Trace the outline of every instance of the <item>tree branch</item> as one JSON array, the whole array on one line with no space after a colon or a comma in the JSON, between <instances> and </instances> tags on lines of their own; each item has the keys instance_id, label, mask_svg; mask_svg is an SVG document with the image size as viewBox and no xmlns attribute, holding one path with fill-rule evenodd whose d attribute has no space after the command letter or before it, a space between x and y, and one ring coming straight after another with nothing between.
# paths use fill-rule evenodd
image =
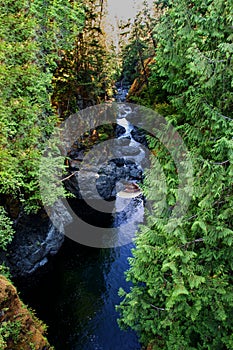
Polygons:
<instances>
[{"instance_id":1,"label":"tree branch","mask_svg":"<svg viewBox=\"0 0 233 350\"><path fill-rule=\"evenodd\" d=\"M227 161L219 162L215 162L217 163L211 162L210 163L210 164L215 165L222 165L226 164L230 162L229 160L225 160Z\"/></svg>"},{"instance_id":2,"label":"tree branch","mask_svg":"<svg viewBox=\"0 0 233 350\"><path fill-rule=\"evenodd\" d=\"M199 215L196 214L186 219L188 221L192 219L197 217Z\"/></svg>"},{"instance_id":3,"label":"tree branch","mask_svg":"<svg viewBox=\"0 0 233 350\"><path fill-rule=\"evenodd\" d=\"M216 108L210 105L206 102L205 101L205 105L209 108L210 108L210 110L215 112L221 117L228 120L233 121L233 119L229 117L222 114L216 110Z\"/></svg>"},{"instance_id":4,"label":"tree branch","mask_svg":"<svg viewBox=\"0 0 233 350\"><path fill-rule=\"evenodd\" d=\"M151 307L156 310L161 311L165 311L166 309L165 308L161 308L157 307L152 304L150 304Z\"/></svg>"},{"instance_id":5,"label":"tree branch","mask_svg":"<svg viewBox=\"0 0 233 350\"><path fill-rule=\"evenodd\" d=\"M196 239L192 241L188 242L181 246L181 247L185 247L192 244L202 242L205 240L203 238L199 238L197 239Z\"/></svg>"},{"instance_id":6,"label":"tree branch","mask_svg":"<svg viewBox=\"0 0 233 350\"><path fill-rule=\"evenodd\" d=\"M219 113L218 114L219 116L223 117L223 118L228 120L233 121L233 119L229 117L223 115Z\"/></svg>"},{"instance_id":7,"label":"tree branch","mask_svg":"<svg viewBox=\"0 0 233 350\"><path fill-rule=\"evenodd\" d=\"M65 182L63 181L67 180L73 176L77 173L79 172L77 171L74 172L68 176L60 180L61 182Z\"/></svg>"}]
</instances>

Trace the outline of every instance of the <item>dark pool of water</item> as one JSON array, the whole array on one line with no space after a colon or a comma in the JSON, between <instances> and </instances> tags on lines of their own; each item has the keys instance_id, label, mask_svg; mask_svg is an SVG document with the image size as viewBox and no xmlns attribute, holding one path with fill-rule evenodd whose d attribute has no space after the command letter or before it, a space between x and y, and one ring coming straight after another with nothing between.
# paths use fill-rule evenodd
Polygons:
<instances>
[{"instance_id":1,"label":"dark pool of water","mask_svg":"<svg viewBox=\"0 0 233 350\"><path fill-rule=\"evenodd\" d=\"M119 304L121 299L118 295L119 286L129 291L130 285L125 280L124 272L129 268L128 260L133 244L110 249L101 249L85 247L67 238L60 252L49 263L44 270L25 280L16 282L25 303L36 310L37 315L48 325L48 338L56 350L138 350L140 346L136 334L130 330L122 331L117 324L118 314L115 309L115 305Z\"/></svg>"}]
</instances>

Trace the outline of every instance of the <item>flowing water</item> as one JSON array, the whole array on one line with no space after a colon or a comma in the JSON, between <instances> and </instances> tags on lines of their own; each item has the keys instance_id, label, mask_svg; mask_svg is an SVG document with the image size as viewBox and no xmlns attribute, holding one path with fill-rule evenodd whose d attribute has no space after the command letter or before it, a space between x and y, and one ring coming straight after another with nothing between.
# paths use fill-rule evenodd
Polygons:
<instances>
[{"instance_id":1,"label":"flowing water","mask_svg":"<svg viewBox=\"0 0 233 350\"><path fill-rule=\"evenodd\" d=\"M97 249L83 246L66 238L63 246L58 254L49 261L43 272L37 273L29 279L17 283L24 301L36 310L37 314L48 326L48 338L56 350L136 350L141 348L136 334L130 330L122 331L117 324L118 314L114 308L121 300L117 293L121 286L128 291L131 285L125 281L125 272L129 266L128 259L132 254L133 243L120 247L108 249ZM137 229L137 224L143 221L144 209L142 195L131 199L130 210L122 217L118 215L118 221L127 221L128 234L133 234ZM127 121L127 109L125 115L121 115L118 122L126 128L126 133L121 137L130 136L131 126ZM124 205L124 198L117 197L115 204L117 211ZM72 199L71 206L79 212L80 202ZM124 225L120 225L113 220L109 225L117 227L119 231L124 229ZM135 162L143 160L144 153L142 149L136 157ZM131 139L130 146L141 147L138 143Z\"/></svg>"}]
</instances>

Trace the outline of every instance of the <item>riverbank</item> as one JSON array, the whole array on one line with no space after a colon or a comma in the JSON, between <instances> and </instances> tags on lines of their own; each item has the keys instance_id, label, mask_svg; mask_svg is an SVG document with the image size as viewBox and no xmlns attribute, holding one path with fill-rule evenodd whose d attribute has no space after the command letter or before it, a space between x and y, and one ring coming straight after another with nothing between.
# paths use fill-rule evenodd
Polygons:
<instances>
[{"instance_id":1,"label":"riverbank","mask_svg":"<svg viewBox=\"0 0 233 350\"><path fill-rule=\"evenodd\" d=\"M3 350L33 350L53 350L45 336L46 334L46 327L42 322L38 320L33 311L32 311L25 306L19 297L16 289L9 280L0 274L0 349Z\"/></svg>"}]
</instances>

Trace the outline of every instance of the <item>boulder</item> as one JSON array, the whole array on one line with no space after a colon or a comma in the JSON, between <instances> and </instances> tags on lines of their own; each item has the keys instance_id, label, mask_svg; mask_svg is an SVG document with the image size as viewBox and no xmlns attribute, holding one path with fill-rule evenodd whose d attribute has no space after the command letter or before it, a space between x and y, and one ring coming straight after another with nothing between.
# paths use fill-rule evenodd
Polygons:
<instances>
[{"instance_id":1,"label":"boulder","mask_svg":"<svg viewBox=\"0 0 233 350\"><path fill-rule=\"evenodd\" d=\"M114 158L116 159L112 159L110 162L115 164L117 167L121 167L125 165L125 161L124 158Z\"/></svg>"},{"instance_id":2,"label":"boulder","mask_svg":"<svg viewBox=\"0 0 233 350\"><path fill-rule=\"evenodd\" d=\"M138 147L130 146L124 146L122 147L116 147L113 151L114 155L117 157L134 156L138 155L141 152L139 148Z\"/></svg>"},{"instance_id":3,"label":"boulder","mask_svg":"<svg viewBox=\"0 0 233 350\"><path fill-rule=\"evenodd\" d=\"M117 124L115 128L115 134L117 138L123 135L126 131L126 129L122 126Z\"/></svg>"},{"instance_id":4,"label":"boulder","mask_svg":"<svg viewBox=\"0 0 233 350\"><path fill-rule=\"evenodd\" d=\"M110 177L105 175L101 175L97 180L96 183L96 187L98 192L103 199L108 200L114 199L114 194L113 192L115 187L116 179L115 177Z\"/></svg>"},{"instance_id":5,"label":"boulder","mask_svg":"<svg viewBox=\"0 0 233 350\"><path fill-rule=\"evenodd\" d=\"M144 130L137 128L139 127L134 126L133 131L132 129L131 134L134 140L143 145L146 147L148 147L148 143L146 137L145 131Z\"/></svg>"},{"instance_id":6,"label":"boulder","mask_svg":"<svg viewBox=\"0 0 233 350\"><path fill-rule=\"evenodd\" d=\"M129 145L131 141L131 140L130 136L126 137L122 137L116 140L115 141L116 145L119 146L129 146Z\"/></svg>"}]
</instances>

